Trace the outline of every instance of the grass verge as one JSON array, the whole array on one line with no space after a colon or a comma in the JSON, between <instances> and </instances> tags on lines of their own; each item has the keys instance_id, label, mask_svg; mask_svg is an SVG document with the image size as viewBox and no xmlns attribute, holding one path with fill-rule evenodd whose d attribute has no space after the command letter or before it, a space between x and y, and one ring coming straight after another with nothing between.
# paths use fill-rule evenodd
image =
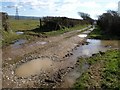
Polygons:
<instances>
[{"instance_id":1,"label":"grass verge","mask_svg":"<svg viewBox=\"0 0 120 90\"><path fill-rule=\"evenodd\" d=\"M16 40L23 39L27 39L25 40L33 39L28 35L23 35L25 34L20 35L16 34L16 33L11 31L7 32L2 30L1 34L2 32L2 40L1 41L2 47L4 47L14 43Z\"/></svg>"},{"instance_id":2,"label":"grass verge","mask_svg":"<svg viewBox=\"0 0 120 90\"><path fill-rule=\"evenodd\" d=\"M95 88L110 89L120 89L120 76L119 78L120 72L120 56L119 58L120 51L118 50L109 50L104 53L100 54L101 53L94 55L96 56L89 57L91 58L86 58L86 60L90 66L88 70L84 73L83 73L81 77L79 78L78 79L74 85L74 88L77 89L84 88L82 89L87 88Z\"/></svg>"},{"instance_id":3,"label":"grass verge","mask_svg":"<svg viewBox=\"0 0 120 90\"><path fill-rule=\"evenodd\" d=\"M84 28L88 26L90 26L86 24L84 25L76 25L75 27L62 29L60 30L48 32L43 32L46 34L44 35L50 36L54 36L62 34L70 31L83 29Z\"/></svg>"}]
</instances>

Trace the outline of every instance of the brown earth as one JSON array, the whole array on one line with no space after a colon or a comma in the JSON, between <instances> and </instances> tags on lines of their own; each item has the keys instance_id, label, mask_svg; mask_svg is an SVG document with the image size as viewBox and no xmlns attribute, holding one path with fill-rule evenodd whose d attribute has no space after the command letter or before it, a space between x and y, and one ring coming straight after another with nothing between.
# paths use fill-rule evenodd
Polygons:
<instances>
[{"instance_id":1,"label":"brown earth","mask_svg":"<svg viewBox=\"0 0 120 90\"><path fill-rule=\"evenodd\" d=\"M97 88L101 88L100 84L101 86L101 81L102 75L101 77L102 71L102 69L104 65L105 64L101 61L97 63L89 67L91 68L89 68L90 78L89 83L92 88L97 87Z\"/></svg>"},{"instance_id":2,"label":"brown earth","mask_svg":"<svg viewBox=\"0 0 120 90\"><path fill-rule=\"evenodd\" d=\"M5 48L3 48L3 84L3 88L13 88L11 87L17 88L21 88L30 87L28 88L35 87L55 87L56 84L62 81L62 77L68 72L72 69L73 69L76 62L76 60L69 60L69 57L73 54L72 51L74 49L78 46L77 45L83 44L85 42L85 38L81 38L76 35L80 34L81 30L76 30L74 31L68 32L57 36L46 38L41 38L29 43L23 44L18 48L15 48L11 47L11 45ZM29 63L29 61L39 59L41 60L42 59L44 60L45 58L49 58L48 60L52 60L52 62L48 61L51 63L49 64L45 64L47 61L43 62L45 66L44 66L45 68L44 69L42 65L42 71L39 73L30 75L32 76L23 76L21 77L15 73L16 69L20 69L18 68L27 62ZM27 70L29 69L31 72L32 68L32 64ZM50 67L46 70L47 65ZM47 42L43 44L40 43L43 42ZM23 73L22 71L22 75L23 75L27 72ZM38 66L43 64L41 63ZM90 27L85 28L86 29ZM19 73L21 73L20 71Z\"/></svg>"}]
</instances>

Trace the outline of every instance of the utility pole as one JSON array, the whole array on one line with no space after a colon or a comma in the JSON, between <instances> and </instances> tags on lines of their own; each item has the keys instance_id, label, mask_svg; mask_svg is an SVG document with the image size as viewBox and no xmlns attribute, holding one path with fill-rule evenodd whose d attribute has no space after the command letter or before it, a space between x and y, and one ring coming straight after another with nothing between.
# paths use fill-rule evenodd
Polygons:
<instances>
[{"instance_id":1,"label":"utility pole","mask_svg":"<svg viewBox=\"0 0 120 90\"><path fill-rule=\"evenodd\" d=\"M42 23L41 18L39 18L40 23L40 27L41 29Z\"/></svg>"},{"instance_id":2,"label":"utility pole","mask_svg":"<svg viewBox=\"0 0 120 90\"><path fill-rule=\"evenodd\" d=\"M16 14L15 19L19 20L18 8L17 6L16 8Z\"/></svg>"}]
</instances>

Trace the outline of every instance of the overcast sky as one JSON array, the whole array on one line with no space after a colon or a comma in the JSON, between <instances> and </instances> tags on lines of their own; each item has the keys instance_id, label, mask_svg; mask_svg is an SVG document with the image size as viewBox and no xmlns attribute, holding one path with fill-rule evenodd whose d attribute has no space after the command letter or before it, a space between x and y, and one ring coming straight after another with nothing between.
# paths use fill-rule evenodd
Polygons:
<instances>
[{"instance_id":1,"label":"overcast sky","mask_svg":"<svg viewBox=\"0 0 120 90\"><path fill-rule=\"evenodd\" d=\"M19 15L26 16L40 16L38 17L47 16L65 16L71 18L77 18L79 19L80 17L77 12L84 12L90 14L91 17L95 19L99 15L107 11L108 10L113 10L117 11L118 9L118 1L120 0L0 0L0 1L2 8L0 6L0 11L2 11L6 12L10 15L15 15L15 7L18 7L19 13Z\"/></svg>"}]
</instances>

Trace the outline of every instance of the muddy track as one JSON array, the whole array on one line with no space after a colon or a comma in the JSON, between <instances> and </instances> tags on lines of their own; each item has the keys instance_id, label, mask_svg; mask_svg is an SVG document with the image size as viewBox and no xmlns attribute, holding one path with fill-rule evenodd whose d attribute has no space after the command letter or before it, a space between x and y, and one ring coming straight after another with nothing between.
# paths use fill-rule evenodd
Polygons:
<instances>
[{"instance_id":1,"label":"muddy track","mask_svg":"<svg viewBox=\"0 0 120 90\"><path fill-rule=\"evenodd\" d=\"M16 87L17 89L18 87L20 88L31 87L29 88L36 87L54 87L61 82L63 77L71 70L74 69L74 66L76 62L76 60L69 60L69 57L73 55L72 51L78 46L83 44L85 40L85 38L81 38L77 36L81 31L82 30L78 30L74 31L68 32L58 36L47 38L36 40L30 43L24 44L20 46L22 47L15 49L10 46L9 46L4 49L3 50L3 87L8 88ZM36 74L36 73L30 76L26 77L17 75L15 71L15 70L24 64L31 61L35 61L37 59L41 60L44 60L41 64L37 66L40 70L40 67L42 70L42 72ZM48 58L50 61L50 63L46 64L44 58ZM42 45L36 42L44 42L42 41L47 42L46 44ZM24 68L28 71L32 69L29 68ZM47 69L43 68L42 65L44 66L48 67ZM23 76L26 72L22 73ZM88 27L84 29L91 28L89 27ZM44 62L45 64L46 65L43 65ZM15 61L16 59L16 63ZM6 83L7 82L9 83Z\"/></svg>"}]
</instances>

